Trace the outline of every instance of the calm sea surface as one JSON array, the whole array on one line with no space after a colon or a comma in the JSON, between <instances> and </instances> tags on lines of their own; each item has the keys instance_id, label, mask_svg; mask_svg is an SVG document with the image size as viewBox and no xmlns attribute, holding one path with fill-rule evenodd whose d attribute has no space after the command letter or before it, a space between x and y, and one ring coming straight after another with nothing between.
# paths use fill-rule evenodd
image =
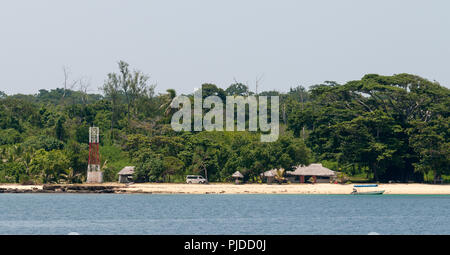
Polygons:
<instances>
[{"instance_id":1,"label":"calm sea surface","mask_svg":"<svg viewBox=\"0 0 450 255\"><path fill-rule=\"evenodd\" d=\"M400 196L392 195L370 196L332 195L155 195L135 194L129 195L119 194L0 194L0 234L67 234L71 232L82 234L365 234L375 232L381 234L450 234L450 196Z\"/></svg>"}]
</instances>

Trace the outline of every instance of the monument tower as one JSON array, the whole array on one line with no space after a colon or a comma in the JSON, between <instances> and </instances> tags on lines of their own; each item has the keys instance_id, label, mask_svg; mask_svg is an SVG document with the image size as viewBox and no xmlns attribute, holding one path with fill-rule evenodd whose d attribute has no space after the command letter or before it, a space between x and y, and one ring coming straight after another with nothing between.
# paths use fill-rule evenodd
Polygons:
<instances>
[{"instance_id":1,"label":"monument tower","mask_svg":"<svg viewBox=\"0 0 450 255\"><path fill-rule=\"evenodd\" d=\"M99 128L97 127L90 127L89 130L89 157L87 175L87 183L102 183L103 181L103 173L101 172L100 165L99 142Z\"/></svg>"}]
</instances>

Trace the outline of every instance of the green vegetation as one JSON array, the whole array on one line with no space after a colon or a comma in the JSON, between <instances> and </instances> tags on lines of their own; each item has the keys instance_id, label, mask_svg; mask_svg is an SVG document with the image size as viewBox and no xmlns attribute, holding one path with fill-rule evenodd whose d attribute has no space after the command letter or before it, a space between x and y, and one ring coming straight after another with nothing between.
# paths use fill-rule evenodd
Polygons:
<instances>
[{"instance_id":1,"label":"green vegetation","mask_svg":"<svg viewBox=\"0 0 450 255\"><path fill-rule=\"evenodd\" d=\"M274 143L261 143L257 132L174 132L170 126L171 115L177 110L170 108L170 103L177 94L175 90L169 89L166 93L155 95L155 86L148 84L148 76L139 71L130 71L127 63L120 61L118 72L109 74L102 88L103 95L85 93L86 89L81 86L79 91L68 89L41 90L35 95L7 95L0 92L0 182L33 183L79 183L85 180L88 154L88 127L93 125L101 128L100 151L105 181L117 181L117 171L128 165L136 165L136 181L167 182L183 182L185 174L200 174L212 181L231 181L231 174L237 170L241 171L246 182L259 182L259 173L274 168L291 169L294 165L321 162L328 168L342 172L351 180L432 182L441 178L448 183L450 179L450 153L449 130L450 90L436 83L411 74L384 76L371 74L342 85L332 82L311 86L309 91L302 87L291 88L289 92L265 91L258 95L280 95L280 138ZM224 90L213 84L203 84L203 96L216 95L222 98L231 95L254 95L245 84L235 83Z\"/></svg>"}]
</instances>

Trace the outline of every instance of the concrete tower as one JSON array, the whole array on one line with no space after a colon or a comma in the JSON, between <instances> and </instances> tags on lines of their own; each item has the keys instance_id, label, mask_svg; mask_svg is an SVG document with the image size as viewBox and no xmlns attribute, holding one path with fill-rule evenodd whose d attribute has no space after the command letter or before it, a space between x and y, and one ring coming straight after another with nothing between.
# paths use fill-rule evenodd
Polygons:
<instances>
[{"instance_id":1,"label":"concrete tower","mask_svg":"<svg viewBox=\"0 0 450 255\"><path fill-rule=\"evenodd\" d=\"M90 127L89 130L89 157L87 175L87 183L102 183L103 181L103 173L101 172L100 165L99 142L99 128L97 127Z\"/></svg>"}]
</instances>

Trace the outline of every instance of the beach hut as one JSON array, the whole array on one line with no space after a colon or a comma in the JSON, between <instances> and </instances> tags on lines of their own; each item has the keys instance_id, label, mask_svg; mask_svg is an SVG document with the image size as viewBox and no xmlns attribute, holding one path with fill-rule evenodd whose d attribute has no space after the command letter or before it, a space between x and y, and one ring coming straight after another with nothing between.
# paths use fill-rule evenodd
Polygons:
<instances>
[{"instance_id":1,"label":"beach hut","mask_svg":"<svg viewBox=\"0 0 450 255\"><path fill-rule=\"evenodd\" d=\"M272 183L274 179L277 174L277 169L272 169L267 171L266 171L260 174L262 178L262 179L266 179L266 181L269 185L270 184Z\"/></svg>"},{"instance_id":2,"label":"beach hut","mask_svg":"<svg viewBox=\"0 0 450 255\"><path fill-rule=\"evenodd\" d=\"M118 173L119 177L119 183L129 183L133 181L133 176L135 168L134 166L126 166Z\"/></svg>"},{"instance_id":3,"label":"beach hut","mask_svg":"<svg viewBox=\"0 0 450 255\"><path fill-rule=\"evenodd\" d=\"M245 177L238 171L234 172L232 175L232 177L235 178L235 184L239 184L239 179Z\"/></svg>"},{"instance_id":4,"label":"beach hut","mask_svg":"<svg viewBox=\"0 0 450 255\"><path fill-rule=\"evenodd\" d=\"M295 176L299 176L299 180L301 184L305 182L305 177L312 177L313 181L313 183L320 182L325 183L329 183L331 179L336 177L336 172L324 167L320 163L316 163L314 164L310 164L309 166L305 166L301 165L297 167L296 167L294 171L287 171L287 174L290 175Z\"/></svg>"}]
</instances>

